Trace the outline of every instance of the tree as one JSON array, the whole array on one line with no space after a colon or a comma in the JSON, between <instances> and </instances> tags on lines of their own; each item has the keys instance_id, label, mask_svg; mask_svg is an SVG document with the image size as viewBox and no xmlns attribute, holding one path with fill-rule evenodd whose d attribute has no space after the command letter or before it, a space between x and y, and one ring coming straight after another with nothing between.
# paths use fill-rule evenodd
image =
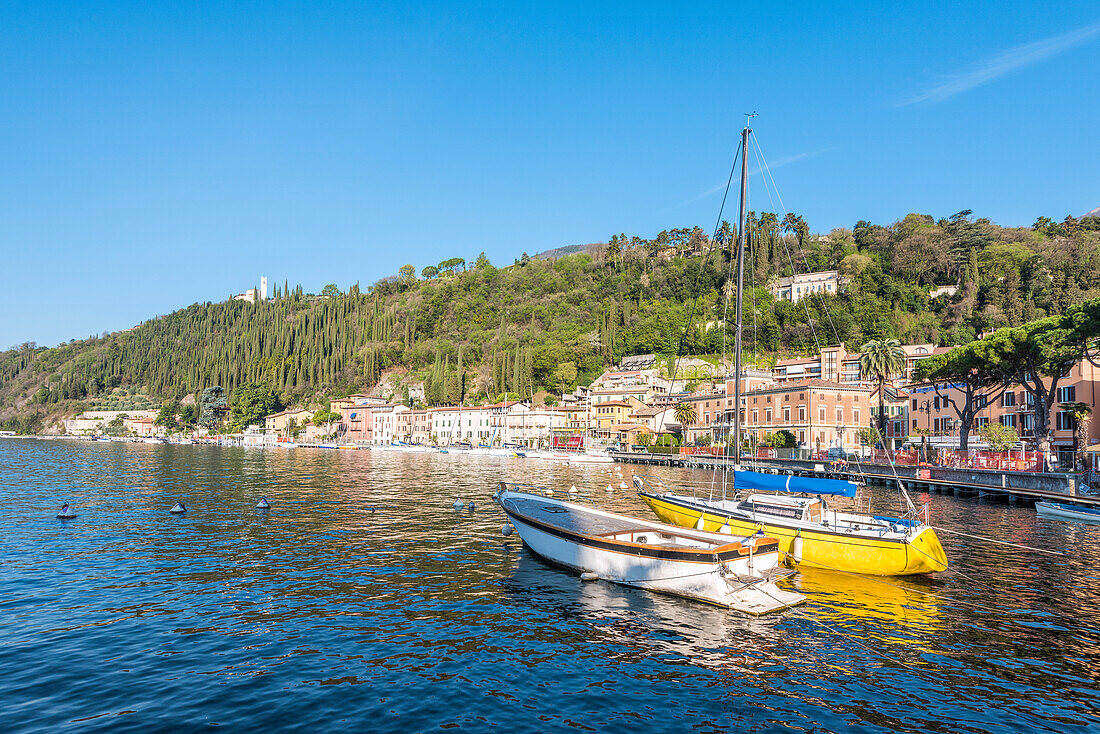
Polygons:
<instances>
[{"instance_id":1,"label":"tree","mask_svg":"<svg viewBox=\"0 0 1100 734\"><path fill-rule=\"evenodd\" d=\"M997 451L1006 451L1016 446L1019 441L1019 437L1014 427L1006 426L998 422L999 423L988 423L982 426L978 430L978 434L982 440L989 444L992 450Z\"/></svg>"},{"instance_id":2,"label":"tree","mask_svg":"<svg viewBox=\"0 0 1100 734\"><path fill-rule=\"evenodd\" d=\"M276 412L279 408L278 399L269 386L259 383L253 382L240 386L233 391L229 404L233 427L238 430L242 429L250 425L263 425L263 420L266 416Z\"/></svg>"},{"instance_id":3,"label":"tree","mask_svg":"<svg viewBox=\"0 0 1100 734\"><path fill-rule=\"evenodd\" d=\"M160 410L154 421L154 425L165 427L170 434L177 426L177 419L176 417L180 410L180 406L178 401L165 401L162 405Z\"/></svg>"},{"instance_id":4,"label":"tree","mask_svg":"<svg viewBox=\"0 0 1100 734\"><path fill-rule=\"evenodd\" d=\"M410 286L416 282L416 271L414 266L410 264L407 264L400 267L398 271L399 281L403 286Z\"/></svg>"},{"instance_id":5,"label":"tree","mask_svg":"<svg viewBox=\"0 0 1100 734\"><path fill-rule=\"evenodd\" d=\"M971 343L919 361L914 368L914 379L930 382L940 400L951 406L959 420L959 449L964 451L968 450L968 441L976 415L993 397L1002 392L1008 385L1007 376L999 369L991 368L980 348ZM954 396L961 393L961 401Z\"/></svg>"},{"instance_id":6,"label":"tree","mask_svg":"<svg viewBox=\"0 0 1100 734\"><path fill-rule=\"evenodd\" d=\"M192 404L182 406L180 410L180 425L187 430L193 429L196 424L198 416L196 406Z\"/></svg>"},{"instance_id":7,"label":"tree","mask_svg":"<svg viewBox=\"0 0 1100 734\"><path fill-rule=\"evenodd\" d=\"M1088 425L1090 421L1091 408L1089 404L1081 402L1061 403L1060 407L1072 417L1074 428L1074 441L1079 464L1084 468L1088 468L1087 442L1088 438Z\"/></svg>"},{"instance_id":8,"label":"tree","mask_svg":"<svg viewBox=\"0 0 1100 734\"><path fill-rule=\"evenodd\" d=\"M900 342L896 339L889 338L878 340L873 340L866 343L861 347L860 367L863 374L874 378L878 382L879 400L879 410L878 414L880 435L886 435L885 390L886 382L891 375L901 373L905 366L905 354L901 347Z\"/></svg>"},{"instance_id":9,"label":"tree","mask_svg":"<svg viewBox=\"0 0 1100 734\"><path fill-rule=\"evenodd\" d=\"M676 406L674 414L678 423L684 428L698 421L698 415L696 407L694 403L685 401L680 403Z\"/></svg>"},{"instance_id":10,"label":"tree","mask_svg":"<svg viewBox=\"0 0 1100 734\"><path fill-rule=\"evenodd\" d=\"M336 284L327 284L322 288L320 295L332 298L341 295L341 292Z\"/></svg>"},{"instance_id":11,"label":"tree","mask_svg":"<svg viewBox=\"0 0 1100 734\"><path fill-rule=\"evenodd\" d=\"M312 420L313 424L317 426L327 426L326 432L326 436L332 436L332 423L341 421L342 415L338 412L332 411L328 408L323 407L314 413Z\"/></svg>"},{"instance_id":12,"label":"tree","mask_svg":"<svg viewBox=\"0 0 1100 734\"><path fill-rule=\"evenodd\" d=\"M646 430L638 433L636 439L636 443L641 446L648 448L653 444L653 435L650 431Z\"/></svg>"},{"instance_id":13,"label":"tree","mask_svg":"<svg viewBox=\"0 0 1100 734\"><path fill-rule=\"evenodd\" d=\"M554 378L558 381L561 388L561 392L565 393L567 386L573 384L577 376L577 370L575 362L563 362L556 367L554 373Z\"/></svg>"},{"instance_id":14,"label":"tree","mask_svg":"<svg viewBox=\"0 0 1100 734\"><path fill-rule=\"evenodd\" d=\"M435 266L430 265L423 268L421 272L422 277L429 280L438 276L440 272L439 268Z\"/></svg>"},{"instance_id":15,"label":"tree","mask_svg":"<svg viewBox=\"0 0 1100 734\"><path fill-rule=\"evenodd\" d=\"M199 401L200 411L199 424L208 430L214 428L220 420L220 414L227 406L224 389L218 385L205 388Z\"/></svg>"}]
</instances>

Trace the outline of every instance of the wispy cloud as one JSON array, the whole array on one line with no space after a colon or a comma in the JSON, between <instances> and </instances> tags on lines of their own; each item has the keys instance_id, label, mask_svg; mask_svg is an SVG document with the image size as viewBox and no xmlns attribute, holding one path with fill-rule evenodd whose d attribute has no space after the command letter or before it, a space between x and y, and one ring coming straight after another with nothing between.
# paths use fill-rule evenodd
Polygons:
<instances>
[{"instance_id":1,"label":"wispy cloud","mask_svg":"<svg viewBox=\"0 0 1100 734\"><path fill-rule=\"evenodd\" d=\"M979 62L973 64L951 75L936 85L895 105L899 107L926 102L932 103L941 102L969 90L997 79L1019 69L1036 64L1090 40L1100 34L1100 21L1093 24L1049 38L1007 49Z\"/></svg>"},{"instance_id":2,"label":"wispy cloud","mask_svg":"<svg viewBox=\"0 0 1100 734\"><path fill-rule=\"evenodd\" d=\"M778 168L834 150L836 146L832 146L814 151L807 151L779 158L768 163L769 170L773 171ZM671 206L666 211L679 208L695 202L725 190L727 183L723 181L717 185L702 192L686 200ZM732 190L736 190L739 185L736 173L734 179L730 185ZM753 176L760 174L762 169L758 167L754 169L750 169L749 174Z\"/></svg>"}]
</instances>

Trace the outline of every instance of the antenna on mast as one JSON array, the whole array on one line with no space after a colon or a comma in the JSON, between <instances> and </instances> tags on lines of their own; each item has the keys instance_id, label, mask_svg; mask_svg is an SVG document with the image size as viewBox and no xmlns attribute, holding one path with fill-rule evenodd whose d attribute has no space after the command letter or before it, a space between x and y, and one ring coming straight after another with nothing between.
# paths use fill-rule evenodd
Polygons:
<instances>
[{"instance_id":1,"label":"antenna on mast","mask_svg":"<svg viewBox=\"0 0 1100 734\"><path fill-rule=\"evenodd\" d=\"M746 117L746 122L745 126L747 130L750 127L751 119L759 115L754 111L750 113L744 113Z\"/></svg>"}]
</instances>

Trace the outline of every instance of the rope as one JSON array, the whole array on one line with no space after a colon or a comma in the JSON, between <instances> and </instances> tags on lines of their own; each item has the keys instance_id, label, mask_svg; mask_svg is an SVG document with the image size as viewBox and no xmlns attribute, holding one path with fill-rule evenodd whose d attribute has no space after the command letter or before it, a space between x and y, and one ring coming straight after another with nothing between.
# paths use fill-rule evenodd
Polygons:
<instances>
[{"instance_id":1,"label":"rope","mask_svg":"<svg viewBox=\"0 0 1100 734\"><path fill-rule=\"evenodd\" d=\"M937 527L932 529L937 531L960 536L1012 547L1020 549L1060 556L1065 556L1064 552L1038 548L1015 543L997 540L983 536L969 534Z\"/></svg>"}]
</instances>

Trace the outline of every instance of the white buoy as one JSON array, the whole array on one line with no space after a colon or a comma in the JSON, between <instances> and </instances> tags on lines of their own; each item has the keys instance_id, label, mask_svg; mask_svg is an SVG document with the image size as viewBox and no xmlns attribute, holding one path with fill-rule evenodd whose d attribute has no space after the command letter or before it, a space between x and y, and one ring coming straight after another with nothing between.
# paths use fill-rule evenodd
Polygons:
<instances>
[{"instance_id":1,"label":"white buoy","mask_svg":"<svg viewBox=\"0 0 1100 734\"><path fill-rule=\"evenodd\" d=\"M628 485L624 482L620 482L620 489L624 490L628 489Z\"/></svg>"},{"instance_id":2,"label":"white buoy","mask_svg":"<svg viewBox=\"0 0 1100 734\"><path fill-rule=\"evenodd\" d=\"M263 510L270 509L270 505L266 499L267 498L263 498L255 505L256 509L261 509Z\"/></svg>"},{"instance_id":3,"label":"white buoy","mask_svg":"<svg viewBox=\"0 0 1100 734\"><path fill-rule=\"evenodd\" d=\"M65 503L62 507L57 515L56 514L57 519L72 519L78 517L74 510L71 509L69 504Z\"/></svg>"},{"instance_id":4,"label":"white buoy","mask_svg":"<svg viewBox=\"0 0 1100 734\"><path fill-rule=\"evenodd\" d=\"M612 485L609 484L606 488L606 491L609 492L613 492L614 490L612 486Z\"/></svg>"},{"instance_id":5,"label":"white buoy","mask_svg":"<svg viewBox=\"0 0 1100 734\"><path fill-rule=\"evenodd\" d=\"M461 509L466 505L461 499L460 497L454 501L453 506L456 509Z\"/></svg>"},{"instance_id":6,"label":"white buoy","mask_svg":"<svg viewBox=\"0 0 1100 734\"><path fill-rule=\"evenodd\" d=\"M170 513L175 514L182 514L187 511L185 506L182 503L178 502L170 509Z\"/></svg>"},{"instance_id":7,"label":"white buoy","mask_svg":"<svg viewBox=\"0 0 1100 734\"><path fill-rule=\"evenodd\" d=\"M575 485L572 485L569 490L570 495L571 494L575 494L579 492Z\"/></svg>"},{"instance_id":8,"label":"white buoy","mask_svg":"<svg viewBox=\"0 0 1100 734\"><path fill-rule=\"evenodd\" d=\"M598 574L591 572L585 572L580 575L580 579L585 582L598 580L599 578Z\"/></svg>"},{"instance_id":9,"label":"white buoy","mask_svg":"<svg viewBox=\"0 0 1100 734\"><path fill-rule=\"evenodd\" d=\"M554 493L552 489L547 488L545 491L545 495L550 496L552 496Z\"/></svg>"},{"instance_id":10,"label":"white buoy","mask_svg":"<svg viewBox=\"0 0 1100 734\"><path fill-rule=\"evenodd\" d=\"M503 536L507 537L511 535L514 529L510 523L505 523L502 527L501 531Z\"/></svg>"}]
</instances>

